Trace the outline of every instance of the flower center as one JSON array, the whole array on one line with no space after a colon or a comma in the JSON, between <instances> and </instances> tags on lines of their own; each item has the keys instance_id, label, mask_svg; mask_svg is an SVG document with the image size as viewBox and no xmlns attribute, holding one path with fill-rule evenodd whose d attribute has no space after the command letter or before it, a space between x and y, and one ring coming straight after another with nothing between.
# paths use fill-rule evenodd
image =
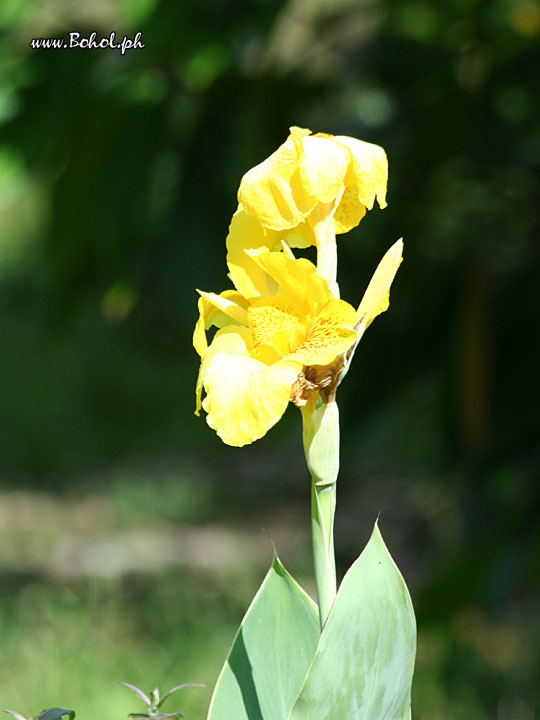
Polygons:
<instances>
[{"instance_id":1,"label":"flower center","mask_svg":"<svg viewBox=\"0 0 540 720\"><path fill-rule=\"evenodd\" d=\"M297 311L295 304L284 298L276 297L270 297L252 304L248 310L248 323L252 343L251 356L266 364L270 364L290 354L305 341L306 329Z\"/></svg>"}]
</instances>

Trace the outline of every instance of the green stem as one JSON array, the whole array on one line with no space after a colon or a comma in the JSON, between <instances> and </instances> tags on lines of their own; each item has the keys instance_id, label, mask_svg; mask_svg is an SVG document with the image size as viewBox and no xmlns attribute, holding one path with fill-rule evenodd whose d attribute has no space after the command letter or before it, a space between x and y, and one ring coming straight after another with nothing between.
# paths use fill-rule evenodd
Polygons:
<instances>
[{"instance_id":1,"label":"green stem","mask_svg":"<svg viewBox=\"0 0 540 720\"><path fill-rule=\"evenodd\" d=\"M339 414L335 398L324 404L319 398L318 403L311 402L302 409L304 450L308 467L312 477L311 510L314 565L321 629L326 621L336 596L336 578L333 533L336 498L336 484L339 467Z\"/></svg>"},{"instance_id":2,"label":"green stem","mask_svg":"<svg viewBox=\"0 0 540 720\"><path fill-rule=\"evenodd\" d=\"M336 574L333 535L334 516L336 503L336 483L325 486L318 486L312 478L312 501L311 512L313 555L321 631L325 623L336 596Z\"/></svg>"}]
</instances>

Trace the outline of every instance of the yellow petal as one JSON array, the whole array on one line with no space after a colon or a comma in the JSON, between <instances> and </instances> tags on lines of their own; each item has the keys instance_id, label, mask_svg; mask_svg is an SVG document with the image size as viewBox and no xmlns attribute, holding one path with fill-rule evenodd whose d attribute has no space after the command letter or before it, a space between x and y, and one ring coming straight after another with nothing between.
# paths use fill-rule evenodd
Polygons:
<instances>
[{"instance_id":1,"label":"yellow petal","mask_svg":"<svg viewBox=\"0 0 540 720\"><path fill-rule=\"evenodd\" d=\"M358 189L356 185L346 187L341 200L334 216L334 229L336 234L345 233L358 225L366 213L366 207L358 200Z\"/></svg>"},{"instance_id":2,"label":"yellow petal","mask_svg":"<svg viewBox=\"0 0 540 720\"><path fill-rule=\"evenodd\" d=\"M355 326L358 321L357 311L345 301L333 298L310 322L305 340L300 344L290 357L300 362L304 365L329 365L340 355L347 351L355 342L356 338Z\"/></svg>"},{"instance_id":3,"label":"yellow petal","mask_svg":"<svg viewBox=\"0 0 540 720\"><path fill-rule=\"evenodd\" d=\"M244 327L229 324L219 330L215 335L211 344L203 354L196 384L196 407L195 414L199 415L202 404L201 399L203 387L204 379L209 367L215 356L220 353L249 356L249 352L251 345L249 330Z\"/></svg>"},{"instance_id":4,"label":"yellow petal","mask_svg":"<svg viewBox=\"0 0 540 720\"><path fill-rule=\"evenodd\" d=\"M272 347L278 353L273 357L277 359L290 354L305 338L305 325L302 318L298 315L298 306L292 301L282 297L270 297L255 302L250 306L248 312L250 333L253 345L251 355L262 360L258 353L260 346ZM266 354L264 359L269 359L273 356Z\"/></svg>"},{"instance_id":5,"label":"yellow petal","mask_svg":"<svg viewBox=\"0 0 540 720\"><path fill-rule=\"evenodd\" d=\"M227 297L223 293L219 295L215 293L202 291L198 291L200 295L212 305L213 305L219 310L240 324L247 325L248 318L246 309L242 305Z\"/></svg>"},{"instance_id":6,"label":"yellow petal","mask_svg":"<svg viewBox=\"0 0 540 720\"><path fill-rule=\"evenodd\" d=\"M232 218L226 242L227 250L227 262L229 269L229 275L234 285L245 298L249 298L274 294L276 289L275 284L269 281L268 275L257 266L245 251L262 247L273 249L280 246L282 235L276 231L265 229L255 217L249 216L240 204Z\"/></svg>"},{"instance_id":7,"label":"yellow petal","mask_svg":"<svg viewBox=\"0 0 540 720\"><path fill-rule=\"evenodd\" d=\"M390 287L402 261L403 241L400 239L387 251L374 273L361 301L358 311L358 316L364 326L367 328L376 316L387 310L389 303L389 297Z\"/></svg>"},{"instance_id":8,"label":"yellow petal","mask_svg":"<svg viewBox=\"0 0 540 720\"><path fill-rule=\"evenodd\" d=\"M290 247L297 248L306 248L310 246L314 246L316 242L312 227L307 221L303 221L289 231L284 231L284 239Z\"/></svg>"},{"instance_id":9,"label":"yellow petal","mask_svg":"<svg viewBox=\"0 0 540 720\"><path fill-rule=\"evenodd\" d=\"M326 137L312 136L303 138L302 142L305 155L299 164L300 175L304 189L311 195L315 196L318 201L324 203L330 203L336 198L344 183L350 159L350 154L347 148Z\"/></svg>"},{"instance_id":10,"label":"yellow petal","mask_svg":"<svg viewBox=\"0 0 540 720\"><path fill-rule=\"evenodd\" d=\"M302 157L302 149L301 140L304 136L309 135L311 131L293 127L287 140L268 158L247 172L242 178L238 193L238 200L243 206L248 214L254 217L265 227L277 230L293 228L301 222L316 204L316 198L308 193L303 186L298 168L298 164Z\"/></svg>"},{"instance_id":11,"label":"yellow petal","mask_svg":"<svg viewBox=\"0 0 540 720\"><path fill-rule=\"evenodd\" d=\"M318 275L316 267L309 261L303 258L297 259L291 259L283 253L260 251L255 251L250 257L271 277L275 280L279 287L279 294L287 297L298 305L298 316L305 316L316 311L330 300L333 296L326 281Z\"/></svg>"},{"instance_id":12,"label":"yellow petal","mask_svg":"<svg viewBox=\"0 0 540 720\"><path fill-rule=\"evenodd\" d=\"M212 293L201 293L198 303L199 317L194 330L193 339L193 346L201 357L208 347L206 336L206 330L213 325L220 327L230 324L232 320L231 313L226 313L220 305L220 301L214 302L214 298L221 298L223 302L238 306L238 312L247 305L245 299L237 292L233 290L225 290L219 297ZM239 321L245 319L244 324L247 324L247 315L245 309L243 311L245 315L242 316L238 315Z\"/></svg>"},{"instance_id":13,"label":"yellow petal","mask_svg":"<svg viewBox=\"0 0 540 720\"><path fill-rule=\"evenodd\" d=\"M346 184L352 186L356 186L356 193L357 201L370 211L376 198L381 209L386 207L386 193L388 174L388 164L385 151L379 146L356 139L344 136L336 136L334 140L347 147L351 154L351 163Z\"/></svg>"},{"instance_id":14,"label":"yellow petal","mask_svg":"<svg viewBox=\"0 0 540 720\"><path fill-rule=\"evenodd\" d=\"M302 368L301 364L286 359L269 366L250 357L247 353L248 342L247 329L239 327L230 327L219 330L201 364L200 385L204 385L207 395L202 405L207 414L207 422L225 443L235 446L242 446L261 438L282 416L290 399L291 387Z\"/></svg>"}]
</instances>

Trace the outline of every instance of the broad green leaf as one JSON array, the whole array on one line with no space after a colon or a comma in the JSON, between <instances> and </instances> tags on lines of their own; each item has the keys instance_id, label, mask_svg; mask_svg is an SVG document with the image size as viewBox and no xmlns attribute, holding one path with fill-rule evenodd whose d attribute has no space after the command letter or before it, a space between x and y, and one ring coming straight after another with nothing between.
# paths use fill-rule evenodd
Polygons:
<instances>
[{"instance_id":1,"label":"broad green leaf","mask_svg":"<svg viewBox=\"0 0 540 720\"><path fill-rule=\"evenodd\" d=\"M275 555L273 563L245 616L234 640L226 662L218 679L209 709L208 720L286 720L297 697L316 649L320 634L318 614L316 606L284 568Z\"/></svg>"},{"instance_id":2,"label":"broad green leaf","mask_svg":"<svg viewBox=\"0 0 540 720\"><path fill-rule=\"evenodd\" d=\"M302 689L290 715L291 720L410 720L410 696L416 645L416 626L412 604L404 581L388 552L376 524L368 545L346 574L322 633L316 653Z\"/></svg>"}]
</instances>

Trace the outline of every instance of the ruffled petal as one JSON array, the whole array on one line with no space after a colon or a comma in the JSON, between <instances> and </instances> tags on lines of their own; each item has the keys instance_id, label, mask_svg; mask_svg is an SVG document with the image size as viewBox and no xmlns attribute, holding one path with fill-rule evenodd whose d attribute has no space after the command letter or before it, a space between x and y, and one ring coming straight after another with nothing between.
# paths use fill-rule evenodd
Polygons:
<instances>
[{"instance_id":1,"label":"ruffled petal","mask_svg":"<svg viewBox=\"0 0 540 720\"><path fill-rule=\"evenodd\" d=\"M242 178L238 193L238 200L244 207L248 215L255 217L264 226L277 231L292 228L302 221L318 201L304 189L297 164L302 157L301 139L310 134L309 130L293 127L287 140L268 158L247 172Z\"/></svg>"},{"instance_id":2,"label":"ruffled petal","mask_svg":"<svg viewBox=\"0 0 540 720\"><path fill-rule=\"evenodd\" d=\"M388 164L386 154L382 147L353 138L345 136L335 136L334 140L347 147L351 154L352 161L346 185L356 185L358 201L368 209L372 208L376 198L381 209L386 207L386 193L388 174Z\"/></svg>"},{"instance_id":3,"label":"ruffled petal","mask_svg":"<svg viewBox=\"0 0 540 720\"><path fill-rule=\"evenodd\" d=\"M291 388L302 368L301 364L290 360L283 360L268 366L249 356L247 330L239 327L228 327L218 332L203 360L200 373L200 384L207 393L202 405L207 414L207 422L225 443L239 447L261 438L282 417L290 398Z\"/></svg>"},{"instance_id":4,"label":"ruffled petal","mask_svg":"<svg viewBox=\"0 0 540 720\"><path fill-rule=\"evenodd\" d=\"M390 288L399 267L402 261L403 241L400 239L389 249L380 262L364 294L358 310L358 316L364 326L367 328L376 316L387 310L389 306L389 298Z\"/></svg>"},{"instance_id":5,"label":"ruffled petal","mask_svg":"<svg viewBox=\"0 0 540 720\"><path fill-rule=\"evenodd\" d=\"M305 258L293 259L282 253L262 251L254 251L251 255L252 259L271 277L275 280L279 287L279 294L287 297L299 306L298 313L305 315L315 312L333 297L327 282L318 274L316 266Z\"/></svg>"}]
</instances>

